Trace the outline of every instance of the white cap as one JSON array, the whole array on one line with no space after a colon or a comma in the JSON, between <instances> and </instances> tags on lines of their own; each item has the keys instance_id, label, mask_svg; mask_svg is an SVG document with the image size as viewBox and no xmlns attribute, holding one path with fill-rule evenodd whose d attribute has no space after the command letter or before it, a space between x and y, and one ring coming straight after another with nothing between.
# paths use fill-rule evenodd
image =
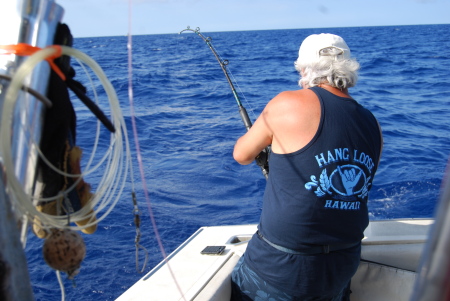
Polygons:
<instances>
[{"instance_id":1,"label":"white cap","mask_svg":"<svg viewBox=\"0 0 450 301\"><path fill-rule=\"evenodd\" d=\"M299 50L299 56L296 62L303 65L319 61L321 56L334 56L338 58L349 59L350 57L350 50L343 38L339 36L332 34L327 34L323 33L321 34L314 34L307 37L302 43Z\"/></svg>"}]
</instances>

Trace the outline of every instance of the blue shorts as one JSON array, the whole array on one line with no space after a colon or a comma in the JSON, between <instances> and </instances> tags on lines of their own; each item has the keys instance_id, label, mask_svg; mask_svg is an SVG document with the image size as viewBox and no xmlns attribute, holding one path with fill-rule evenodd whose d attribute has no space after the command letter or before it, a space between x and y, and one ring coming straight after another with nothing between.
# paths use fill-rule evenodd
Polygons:
<instances>
[{"instance_id":1,"label":"blue shorts","mask_svg":"<svg viewBox=\"0 0 450 301\"><path fill-rule=\"evenodd\" d=\"M342 289L342 291L335 296L331 297L312 296L308 297L296 297L283 292L272 286L262 279L251 269L244 263L244 257L243 255L235 267L232 274L232 290L231 301L311 301L349 301L350 292L350 281L347 286Z\"/></svg>"}]
</instances>

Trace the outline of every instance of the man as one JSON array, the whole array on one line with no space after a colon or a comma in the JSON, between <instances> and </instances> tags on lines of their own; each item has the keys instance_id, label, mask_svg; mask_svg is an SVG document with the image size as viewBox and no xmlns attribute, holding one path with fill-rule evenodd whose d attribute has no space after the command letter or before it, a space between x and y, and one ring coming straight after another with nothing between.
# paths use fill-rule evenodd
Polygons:
<instances>
[{"instance_id":1,"label":"man","mask_svg":"<svg viewBox=\"0 0 450 301\"><path fill-rule=\"evenodd\" d=\"M232 300L334 300L348 300L350 281L359 264L363 232L368 224L367 199L380 158L382 146L382 137L379 125L372 113L357 103L348 93L348 89L356 84L359 65L357 61L350 57L350 49L341 37L330 34L308 36L302 43L295 66L301 77L299 83L302 90L282 92L269 102L250 130L236 142L233 155L239 164L250 164L266 146L271 145L270 172L265 192L261 217L257 232L250 241L243 257L236 266L232 276Z\"/></svg>"}]
</instances>

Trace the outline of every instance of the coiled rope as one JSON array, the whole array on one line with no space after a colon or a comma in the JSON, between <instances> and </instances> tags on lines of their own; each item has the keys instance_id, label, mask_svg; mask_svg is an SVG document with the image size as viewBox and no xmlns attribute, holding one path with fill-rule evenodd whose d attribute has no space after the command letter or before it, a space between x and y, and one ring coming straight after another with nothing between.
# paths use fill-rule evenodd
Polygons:
<instances>
[{"instance_id":1,"label":"coiled rope","mask_svg":"<svg viewBox=\"0 0 450 301\"><path fill-rule=\"evenodd\" d=\"M96 224L105 218L113 209L119 200L125 184L131 158L126 127L115 90L99 65L86 54L70 47L64 46L52 46L40 50L29 56L27 60L18 68L10 83L4 100L0 131L0 152L3 162L7 183L14 209L26 219L32 221L39 219L45 228L69 228L73 230L81 230ZM50 58L54 58L58 51L63 55L71 56L89 66L99 79L107 95L110 107L112 123L116 129L115 133L110 133L109 147L98 163L92 166L96 151L99 138L99 123L92 152L83 174L68 174L52 165L42 154L36 141L29 141L37 151L42 160L58 173L66 177L79 178L73 185L54 197L44 199L35 197L26 192L16 176L11 148L11 140L13 112L17 104L19 90L22 89L24 80L39 63ZM67 216L57 216L44 213L37 210L35 203L39 201L48 201L55 200L66 194L76 186L79 180L97 170L102 164L107 164L97 190L88 205L78 211L70 214L70 222L76 222L90 217L97 216L90 222L82 226L72 226L67 223Z\"/></svg>"}]
</instances>

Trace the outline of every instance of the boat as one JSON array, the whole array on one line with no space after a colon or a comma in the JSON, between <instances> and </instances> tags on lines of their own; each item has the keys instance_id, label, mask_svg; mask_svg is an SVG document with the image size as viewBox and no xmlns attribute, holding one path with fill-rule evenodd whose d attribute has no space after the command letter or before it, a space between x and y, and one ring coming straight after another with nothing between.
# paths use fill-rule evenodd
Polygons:
<instances>
[{"instance_id":1,"label":"boat","mask_svg":"<svg viewBox=\"0 0 450 301\"><path fill-rule=\"evenodd\" d=\"M450 271L450 178L447 167L447 177L443 179L441 195L435 219L407 219L371 220L365 231L362 243L361 260L357 271L351 281L351 301L383 301L387 300L404 301L450 301L450 287L448 283ZM244 254L247 243L256 231L257 224L203 227L198 230L167 257L115 300L124 301L151 300L155 301L170 300L223 301L231 299L231 274L240 257ZM214 254L202 254L202 250L208 246L225 248Z\"/></svg>"},{"instance_id":2,"label":"boat","mask_svg":"<svg viewBox=\"0 0 450 301\"><path fill-rule=\"evenodd\" d=\"M407 219L371 220L365 231L362 242L361 261L356 273L351 281L351 301L383 301L387 300L404 301L450 301L450 289L448 282L450 271L450 178L447 171L447 178L443 181L441 198L437 210L437 218L427 219ZM247 243L256 231L257 224L203 227L198 230L167 257L115 300L122 301L150 300L155 301L172 300L221 301L230 300L231 292L231 274L240 257L244 254ZM225 248L214 254L202 254L202 250L208 246Z\"/></svg>"},{"instance_id":3,"label":"boat","mask_svg":"<svg viewBox=\"0 0 450 301\"><path fill-rule=\"evenodd\" d=\"M163 261L121 295L116 301L147 300L213 300L217 301L230 300L231 292L231 272L241 256L245 252L246 244L256 230L256 225L202 227L168 256L167 261ZM362 242L362 259L359 267L351 283L351 301L410 300L419 268L420 260L427 238L428 233L433 223L434 219L396 219L390 220L371 221L365 232L365 236ZM222 254L209 255L200 254L206 246L226 246Z\"/></svg>"},{"instance_id":4,"label":"boat","mask_svg":"<svg viewBox=\"0 0 450 301\"><path fill-rule=\"evenodd\" d=\"M442 194L436 217L431 219L399 219L370 221L362 243L361 263L352 281L351 301L400 300L425 301L450 300L450 289L447 284L450 273L450 179L446 178L443 182ZM27 79L26 84L18 87L31 93L37 92L33 97L23 93L13 101L24 102L29 109L23 114L18 110L7 111L4 106L8 83L1 82L5 88L0 93L2 116L10 117L4 112L14 114L14 124L33 124L33 132L24 134L19 127L2 123L2 139L12 140L12 145L2 143L0 175L4 181L0 181L0 299L5 300L33 300L21 238L28 228L18 212L16 200L36 192L39 172L37 166L37 151L29 141L40 141L45 99L37 99L39 94L45 94L51 67L40 63ZM136 300L198 300L229 300L231 292L231 273L238 260L245 252L247 243L256 231L257 224L201 227L166 258L120 296L117 301ZM9 35L1 34L0 45L26 43L35 47L43 48L53 43L56 25L62 20L63 9L52 0L18 0L1 2L3 11L17 12L12 24L1 24L18 30L8 31ZM26 60L13 54L0 56L3 67L1 81L13 81L15 72ZM76 221L92 215L87 209ZM82 224L77 230L86 230L90 225ZM65 227L60 220L51 226ZM22 234L16 226L23 223ZM21 139L11 139L12 135Z\"/></svg>"}]
</instances>

